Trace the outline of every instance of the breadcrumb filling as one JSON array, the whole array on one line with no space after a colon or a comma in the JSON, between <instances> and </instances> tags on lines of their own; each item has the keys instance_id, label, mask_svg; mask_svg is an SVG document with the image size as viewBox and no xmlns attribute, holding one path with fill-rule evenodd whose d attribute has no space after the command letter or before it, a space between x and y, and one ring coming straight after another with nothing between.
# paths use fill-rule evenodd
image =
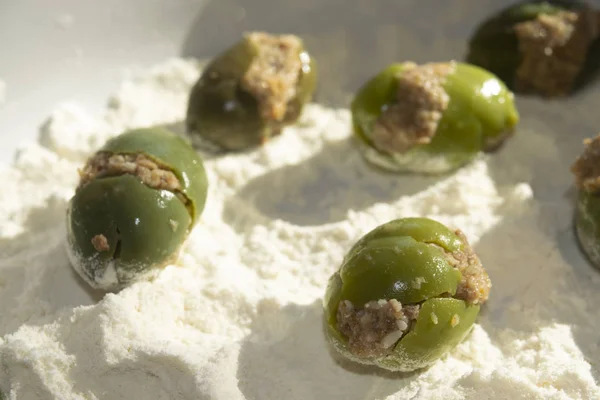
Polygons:
<instances>
[{"instance_id":1,"label":"breadcrumb filling","mask_svg":"<svg viewBox=\"0 0 600 400\"><path fill-rule=\"evenodd\" d=\"M183 192L181 183L173 171L166 166L141 153L134 154L126 153L114 153L101 151L90 157L83 168L79 170L80 180L78 189L95 180L107 177L127 175L137 176L143 184L153 189L170 191L181 201L191 214L192 204ZM92 246L99 252L105 252L110 250L108 240L104 234L97 234L91 238ZM120 248L120 241L117 241L113 258L119 258ZM178 225L176 221L170 220L172 231L176 231ZM119 235L119 228L117 227L117 235Z\"/></svg>"},{"instance_id":2,"label":"breadcrumb filling","mask_svg":"<svg viewBox=\"0 0 600 400\"><path fill-rule=\"evenodd\" d=\"M595 137L597 138L584 140L585 150L577 159L570 169L575 176L575 183L578 189L586 191L590 193L596 193L600 192L600 136Z\"/></svg>"},{"instance_id":3,"label":"breadcrumb filling","mask_svg":"<svg viewBox=\"0 0 600 400\"><path fill-rule=\"evenodd\" d=\"M93 180L105 177L116 176L127 174L133 175L137 177L146 185L154 189L163 190L167 190L173 192L179 192L182 188L181 184L174 172L165 166L160 164L143 154L124 154L105 152L99 152L92 156L87 162L83 169L79 171L80 177L79 188Z\"/></svg>"},{"instance_id":4,"label":"breadcrumb filling","mask_svg":"<svg viewBox=\"0 0 600 400\"><path fill-rule=\"evenodd\" d=\"M444 88L446 77L455 71L456 65L453 61L449 63L430 63L419 66L413 63L408 64L398 78L396 97L396 101L385 110L380 116L373 127L372 140L375 147L382 152L404 153L416 145L430 143L437 130L439 122L448 106L450 99Z\"/></svg>"},{"instance_id":5,"label":"breadcrumb filling","mask_svg":"<svg viewBox=\"0 0 600 400\"><path fill-rule=\"evenodd\" d=\"M337 325L340 333L348 338L348 348L355 355L362 358L375 357L381 357L391 353L395 345L411 328L419 313L420 305L403 305L395 299L387 300L382 299L378 301L372 301L365 304L363 308L358 308L348 300L343 300L338 304L337 319Z\"/></svg>"},{"instance_id":6,"label":"breadcrumb filling","mask_svg":"<svg viewBox=\"0 0 600 400\"><path fill-rule=\"evenodd\" d=\"M449 252L442 248L433 244L444 252L447 260L453 268L457 269L461 273L462 277L454 297L463 300L469 304L482 304L487 301L491 288L491 281L479 258L469 244L467 239L462 231L456 229L455 234L460 238L463 243L463 248L457 251Z\"/></svg>"},{"instance_id":7,"label":"breadcrumb filling","mask_svg":"<svg viewBox=\"0 0 600 400\"><path fill-rule=\"evenodd\" d=\"M585 62L589 46L600 33L600 20L592 9L585 9L577 12L563 11L551 15L541 14L536 19L520 23L515 26L515 30L519 44L519 50L522 56L522 61L516 72L516 88L521 91L535 91L547 96L556 96L568 94L572 88L575 81Z\"/></svg>"},{"instance_id":8,"label":"breadcrumb filling","mask_svg":"<svg viewBox=\"0 0 600 400\"><path fill-rule=\"evenodd\" d=\"M363 308L359 308L346 299L339 302L337 313L337 325L339 332L348 339L348 347L352 354L362 358L377 358L390 354L399 340L411 330L419 314L421 304L402 305L397 299L372 301L365 304ZM454 297L449 293L442 293L438 297L451 297L462 300L472 305L486 303L491 287L491 281L480 260L469 245L465 235L458 229L455 233L463 243L463 248L453 252L449 252L435 244L430 244L442 250L451 266L459 271L462 277ZM460 323L460 317L456 314L451 321L452 328ZM413 286L419 287L423 282L420 278L412 282ZM433 315L432 320L434 324L438 323L437 316Z\"/></svg>"},{"instance_id":9,"label":"breadcrumb filling","mask_svg":"<svg viewBox=\"0 0 600 400\"><path fill-rule=\"evenodd\" d=\"M296 95L298 82L302 67L302 62L299 55L302 51L303 45L300 39L293 35L284 35L276 36L261 32L254 32L246 35L246 39L256 48L258 52L241 81L241 87L256 98L258 102L259 113L263 119L278 121L282 121L286 115L288 104Z\"/></svg>"}]
</instances>

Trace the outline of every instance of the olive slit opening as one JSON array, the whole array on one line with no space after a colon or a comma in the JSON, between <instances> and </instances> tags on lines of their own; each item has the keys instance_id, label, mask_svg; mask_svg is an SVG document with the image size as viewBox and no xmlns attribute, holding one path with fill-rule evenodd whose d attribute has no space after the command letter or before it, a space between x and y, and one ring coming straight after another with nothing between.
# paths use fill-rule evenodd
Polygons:
<instances>
[{"instance_id":1,"label":"olive slit opening","mask_svg":"<svg viewBox=\"0 0 600 400\"><path fill-rule=\"evenodd\" d=\"M419 311L425 302L431 299L438 299L451 298L456 300L460 300L466 303L466 300L457 297L448 292L443 292L443 293L428 298L421 301L417 302L402 304L402 308L409 307L416 307ZM393 346L395 346L409 333L413 331L416 325L416 317L409 320L408 326L404 331L403 329L402 335L399 339L395 341ZM339 310L339 308L345 300L340 300L337 307ZM348 337L345 335L343 335L346 341ZM361 310L365 308L364 306Z\"/></svg>"},{"instance_id":2,"label":"olive slit opening","mask_svg":"<svg viewBox=\"0 0 600 400\"><path fill-rule=\"evenodd\" d=\"M336 350L350 360L395 371L412 371L428 366L451 350L464 339L474 324L481 305L486 301L491 285L489 278L461 230L454 231L435 221L422 218L405 218L388 222L367 233L348 251L339 269L329 280L323 304L328 327L326 334Z\"/></svg>"},{"instance_id":3,"label":"olive slit opening","mask_svg":"<svg viewBox=\"0 0 600 400\"><path fill-rule=\"evenodd\" d=\"M180 178L174 170L159 159L143 152L122 152L100 151L89 159L84 167L80 172L80 181L78 189L95 180L110 178L128 175L137 177L146 186L152 189L168 191L174 195L183 203L193 221L194 211L194 205L190 197L181 190L183 186Z\"/></svg>"},{"instance_id":4,"label":"olive slit opening","mask_svg":"<svg viewBox=\"0 0 600 400\"><path fill-rule=\"evenodd\" d=\"M112 256L113 259L119 259L121 251L122 243L122 241L119 228L118 227L116 228L117 240L115 246L115 250Z\"/></svg>"}]
</instances>

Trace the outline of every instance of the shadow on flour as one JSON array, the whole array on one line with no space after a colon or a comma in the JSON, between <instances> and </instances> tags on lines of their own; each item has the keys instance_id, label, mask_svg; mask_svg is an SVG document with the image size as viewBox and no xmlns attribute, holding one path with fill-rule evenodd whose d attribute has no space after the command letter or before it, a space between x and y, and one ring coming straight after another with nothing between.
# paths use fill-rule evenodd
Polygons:
<instances>
[{"instance_id":1,"label":"shadow on flour","mask_svg":"<svg viewBox=\"0 0 600 400\"><path fill-rule=\"evenodd\" d=\"M257 30L275 33L289 33L301 36L307 48L317 61L319 80L319 102L327 105L346 106L355 91L378 70L391 63L407 60L418 62L453 59L464 52L465 41L477 22L498 5L493 0L463 1L460 6L454 2L440 2L436 0L380 0L376 2L368 0L306 0L302 1L288 0L254 0L251 7L243 0L222 0L209 2L202 8L187 35L182 47L182 55L205 59L213 56L240 39L244 32ZM430 29L433 23L437 29Z\"/></svg>"},{"instance_id":2,"label":"shadow on flour","mask_svg":"<svg viewBox=\"0 0 600 400\"><path fill-rule=\"evenodd\" d=\"M247 183L232 199L225 204L225 210L233 207L233 216L240 202L250 203L258 212L272 219L280 219L296 225L307 226L338 222L346 219L349 210L361 211L377 203L391 203L403 196L410 196L427 188L442 178L417 175L402 175L389 173L370 167L359 153L353 138L348 138L337 142L326 143L321 151L312 157L299 163L268 172Z\"/></svg>"},{"instance_id":3,"label":"shadow on flour","mask_svg":"<svg viewBox=\"0 0 600 400\"><path fill-rule=\"evenodd\" d=\"M73 383L73 392L91 395L100 400L163 399L186 399L211 400L200 395L196 383L196 370L177 356L164 351L147 351L140 348L140 337L124 337L123 341L131 341L128 349L119 349L119 344L115 345L115 338L109 336L115 334L100 316L105 310L97 307L90 312L79 314L71 324L62 324L57 334L59 341L63 344L65 352L75 358L69 373L69 381ZM77 329L76 333L71 331Z\"/></svg>"},{"instance_id":4,"label":"shadow on flour","mask_svg":"<svg viewBox=\"0 0 600 400\"><path fill-rule=\"evenodd\" d=\"M195 149L201 156L202 160L205 162L209 160L217 158L228 153L218 150L214 148L210 148L210 149L199 146L193 143L192 137L188 133L185 125L185 121L178 121L170 124L160 125L162 127L174 133L178 136L182 138L192 145Z\"/></svg>"},{"instance_id":5,"label":"shadow on flour","mask_svg":"<svg viewBox=\"0 0 600 400\"><path fill-rule=\"evenodd\" d=\"M0 311L2 315L12 314L11 322L0 328L0 336L13 331L22 324L39 325L49 322L46 316L62 308L70 308L82 305L94 304L102 299L104 292L91 289L71 268L64 246L66 235L65 212L67 201L51 197L45 205L31 210L24 224L25 232L11 238L0 239L0 274L4 279L6 287L0 286ZM24 309L21 304L24 297L32 299L31 304Z\"/></svg>"},{"instance_id":6,"label":"shadow on flour","mask_svg":"<svg viewBox=\"0 0 600 400\"><path fill-rule=\"evenodd\" d=\"M528 182L533 189L537 201L546 203L558 201L561 194L567 192L573 183L573 176L569 168L583 150L582 140L586 137L593 136L596 131L600 119L594 120L584 116L590 104L597 104L598 99L593 98L592 94L556 101L540 101L534 98L518 97L516 101L521 118L515 133L500 149L489 156L488 163L490 173L497 185L515 184L521 182ZM575 110L565 114L565 109ZM590 109L587 114L595 113Z\"/></svg>"},{"instance_id":7,"label":"shadow on flour","mask_svg":"<svg viewBox=\"0 0 600 400\"><path fill-rule=\"evenodd\" d=\"M494 342L503 344L500 332L507 327L526 337L542 328L563 324L568 325L576 345L590 363L595 380L600 380L600 367L596 360L600 359L600 349L597 344L597 324L589 324L588 313L595 313L597 306L592 299L597 299L598 273L587 261L578 246L574 233L572 219L576 196L570 166L583 150L582 140L597 131L598 116L590 108L590 104L597 104L597 94L587 91L567 99L551 102L525 98L516 98L522 118L516 133L500 151L490 157L488 163L490 174L498 186L513 185L519 182L528 182L533 189L535 208L528 209L523 216L510 218L509 214L498 227L487 233L475 247L491 277L494 285L487 312L479 321ZM571 293L568 301L556 300L554 293ZM526 310L537 309L537 319L532 319ZM531 249L537 243L544 243L543 249ZM512 311L505 307L511 302L517 306Z\"/></svg>"},{"instance_id":8,"label":"shadow on flour","mask_svg":"<svg viewBox=\"0 0 600 400\"><path fill-rule=\"evenodd\" d=\"M44 245L48 243L49 239L55 238L58 228L64 228L66 224L65 221L65 216L67 204L65 200L55 197L50 197L44 205L32 208L26 217L23 226L23 232L15 236L8 238L0 238L0 266L3 267L12 264L18 264L20 260L26 259L26 255L38 256L44 253L45 248Z\"/></svg>"},{"instance_id":9,"label":"shadow on flour","mask_svg":"<svg viewBox=\"0 0 600 400\"><path fill-rule=\"evenodd\" d=\"M571 266L577 279L571 282L571 286L582 295L581 300L587 302L588 318L594 318L591 316L596 314L598 305L592 302L586 293L597 293L600 282L598 278L600 271L592 266L580 248L576 238L574 226L570 225L567 229L557 232L556 239L560 253L565 262ZM600 365L597 360L600 360L600 349L598 345L598 330L585 322L587 321L580 318L574 322L572 313L568 313L562 318L566 318L566 322L571 324L574 337L577 344L591 366L591 370L596 382L600 382Z\"/></svg>"},{"instance_id":10,"label":"shadow on flour","mask_svg":"<svg viewBox=\"0 0 600 400\"><path fill-rule=\"evenodd\" d=\"M28 387L36 387L35 395L35 399L56 399L55 392L49 389L46 382L37 374L33 373L27 375L26 385L15 385L11 387L11 391L14 391L17 399L25 398L22 392L28 393ZM8 400L9 398L8 391L5 396L2 392L2 388L0 385L0 400ZM11 382L9 381L3 383L3 385L7 385ZM10 357L10 353L6 352L7 357ZM32 398L31 396L26 398Z\"/></svg>"},{"instance_id":11,"label":"shadow on flour","mask_svg":"<svg viewBox=\"0 0 600 400\"><path fill-rule=\"evenodd\" d=\"M556 213L571 212L569 207L564 201L552 206L540 206L529 208L521 215L507 217L497 226L482 237L474 247L491 278L493 286L490 298L478 320L489 336L492 343L508 357L518 357L520 352L514 342L517 338L527 341L544 331L558 329L557 324L567 325L566 329L571 331L575 345L592 367L592 373L596 380L600 379L600 369L596 362L600 357L600 349L597 344L597 323L589 324L590 313L595 313L598 281L592 275L597 273L586 261L577 247L568 217L562 223L556 221ZM542 350L536 339L524 347L538 351Z\"/></svg>"},{"instance_id":12,"label":"shadow on flour","mask_svg":"<svg viewBox=\"0 0 600 400\"><path fill-rule=\"evenodd\" d=\"M298 400L303 399L325 400L335 398L350 400L361 400L379 398L385 398L403 388L413 374L392 373L373 367L364 366L343 360L328 344L322 329L322 302L318 300L308 306L288 305L279 310L266 313L256 318L252 326L252 333L242 342L238 363L237 377L240 390L248 400L276 399Z\"/></svg>"}]
</instances>

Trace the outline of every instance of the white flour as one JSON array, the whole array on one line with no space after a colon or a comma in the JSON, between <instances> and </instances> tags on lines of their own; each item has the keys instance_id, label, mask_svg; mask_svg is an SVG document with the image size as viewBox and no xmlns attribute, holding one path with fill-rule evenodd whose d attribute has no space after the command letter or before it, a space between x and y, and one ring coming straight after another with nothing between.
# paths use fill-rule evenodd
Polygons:
<instances>
[{"instance_id":1,"label":"white flour","mask_svg":"<svg viewBox=\"0 0 600 400\"><path fill-rule=\"evenodd\" d=\"M102 118L97 120L76 105L60 105L43 126L39 141L19 152L15 165L0 171L4 186L0 196L0 390L10 399L165 399L268 400L465 399L599 399L598 366L589 363L600 359L598 305L600 279L591 268L571 268L570 259L582 260L573 246L560 245L571 240L568 201L557 205L534 200L530 185L519 182L539 179L524 163L542 163L557 155L555 146L539 126L526 126L529 146L509 146L492 159L480 159L452 175L440 179L383 174L366 166L350 139L349 112L310 105L299 123L262 148L242 154L205 157L210 183L208 202L199 226L194 230L177 265L167 267L154 282L138 283L116 295L91 291L72 272L64 252L64 211L77 180L77 167L109 137L131 127L165 123L180 131L188 91L200 72L196 62L175 59L153 69L146 76L124 83ZM427 216L466 231L493 279L492 297L471 336L450 355L421 373L399 375L348 364L329 351L321 330L321 299L327 279L354 241L375 226L401 216Z\"/></svg>"},{"instance_id":2,"label":"white flour","mask_svg":"<svg viewBox=\"0 0 600 400\"><path fill-rule=\"evenodd\" d=\"M0 107L5 103L6 99L6 85L4 81L0 79Z\"/></svg>"}]
</instances>

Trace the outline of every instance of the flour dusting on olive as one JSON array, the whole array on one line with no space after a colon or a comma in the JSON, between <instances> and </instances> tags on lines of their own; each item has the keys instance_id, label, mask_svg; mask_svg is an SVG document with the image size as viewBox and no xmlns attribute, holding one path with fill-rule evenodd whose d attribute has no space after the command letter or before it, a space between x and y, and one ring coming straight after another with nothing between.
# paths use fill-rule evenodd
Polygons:
<instances>
[{"instance_id":1,"label":"flour dusting on olive","mask_svg":"<svg viewBox=\"0 0 600 400\"><path fill-rule=\"evenodd\" d=\"M413 280L412 285L413 287L417 289L420 289L422 285L422 284L427 282L425 278L423 277L417 277Z\"/></svg>"},{"instance_id":2,"label":"flour dusting on olive","mask_svg":"<svg viewBox=\"0 0 600 400\"><path fill-rule=\"evenodd\" d=\"M205 172L200 157L189 144L171 132L155 127L128 131L110 140L90 158L80 172L80 183L67 209L67 253L75 270L93 287L112 291L121 289L136 281L155 276L158 270L176 260L180 249L203 209L206 198L207 185Z\"/></svg>"},{"instance_id":3,"label":"flour dusting on olive","mask_svg":"<svg viewBox=\"0 0 600 400\"><path fill-rule=\"evenodd\" d=\"M450 321L451 328L457 326L460 322L460 316L456 314L454 315L453 315Z\"/></svg>"}]
</instances>

